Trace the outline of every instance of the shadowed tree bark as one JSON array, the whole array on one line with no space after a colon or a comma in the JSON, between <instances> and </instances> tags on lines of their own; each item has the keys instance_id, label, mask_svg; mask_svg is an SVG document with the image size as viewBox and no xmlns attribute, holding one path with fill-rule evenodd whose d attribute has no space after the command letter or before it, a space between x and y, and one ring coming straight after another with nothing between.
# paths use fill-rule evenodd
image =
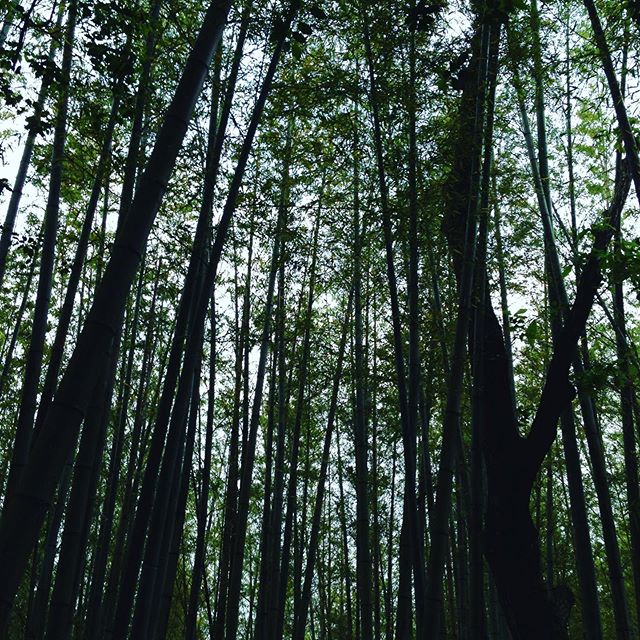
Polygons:
<instances>
[{"instance_id":1,"label":"shadowed tree bark","mask_svg":"<svg viewBox=\"0 0 640 640\"><path fill-rule=\"evenodd\" d=\"M17 488L28 459L33 436L33 424L36 411L39 380L43 362L50 300L53 283L53 272L56 249L65 146L67 133L67 118L70 93L70 83L72 60L77 14L77 2L73 0L68 7L63 53L61 87L56 107L56 120L51 157L51 170L47 203L44 216L42 248L36 298L30 342L12 453L3 512L3 516Z\"/></svg>"},{"instance_id":2,"label":"shadowed tree bark","mask_svg":"<svg viewBox=\"0 0 640 640\"><path fill-rule=\"evenodd\" d=\"M79 338L38 438L34 444L13 498L7 500L0 524L0 562L4 569L0 583L0 630L5 628L19 582L23 574L66 460L77 442L78 432L101 371L109 361L113 339L121 323L127 296L181 144L214 51L221 35L229 8L228 0L212 2L205 17L202 28L186 64L184 72L131 206L131 211L113 248L112 254Z\"/></svg>"},{"instance_id":3,"label":"shadowed tree bark","mask_svg":"<svg viewBox=\"0 0 640 640\"><path fill-rule=\"evenodd\" d=\"M484 387L484 411L481 443L487 474L487 506L484 537L484 549L512 635L515 639L526 638L567 638L567 632L542 578L540 549L538 535L529 512L529 499L535 478L555 437L558 419L576 394L569 380L569 373L578 340L583 331L601 278L600 260L613 234L613 225L619 216L628 190L628 180L621 173L617 182L616 196L595 236L593 248L580 277L574 302L568 314L551 358L537 411L528 435L522 437L513 408L507 355L501 330L490 301L488 293L480 308L484 315L483 357L482 362L484 379L492 381ZM447 237L453 256L462 254L461 235L457 230L462 229L472 207L459 207L450 211ZM460 133L464 146L458 146L458 163L468 156L466 140L470 134L464 127ZM462 116L461 122L472 122L471 118ZM474 85L469 83L467 93L471 92ZM460 278L461 264L456 270Z\"/></svg>"}]
</instances>

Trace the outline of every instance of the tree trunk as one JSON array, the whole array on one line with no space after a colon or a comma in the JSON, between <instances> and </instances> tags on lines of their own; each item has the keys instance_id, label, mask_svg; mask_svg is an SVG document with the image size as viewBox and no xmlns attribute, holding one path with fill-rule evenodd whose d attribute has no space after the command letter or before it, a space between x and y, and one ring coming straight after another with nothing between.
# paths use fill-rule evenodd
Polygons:
<instances>
[{"instance_id":1,"label":"tree trunk","mask_svg":"<svg viewBox=\"0 0 640 640\"><path fill-rule=\"evenodd\" d=\"M73 0L69 6L63 53L61 88L56 107L56 121L51 159L51 167L49 189L44 219L42 250L31 336L27 357L14 443L3 511L3 516L16 492L29 457L40 375L43 363L49 307L52 287L58 222L67 126L67 117L70 88L70 80L77 10L77 2Z\"/></svg>"},{"instance_id":2,"label":"tree trunk","mask_svg":"<svg viewBox=\"0 0 640 640\"><path fill-rule=\"evenodd\" d=\"M79 428L101 371L107 365L111 344L121 322L127 295L138 267L147 238L161 202L164 189L173 167L211 59L222 31L229 8L229 0L217 0L209 7L201 31L190 55L167 117L158 135L154 149L131 206L131 211L114 245L112 255L85 322L84 327L60 383L55 397L13 498L7 501L0 525L0 561L5 568L0 583L0 630L5 628L17 588L36 540L66 459L76 443Z\"/></svg>"},{"instance_id":3,"label":"tree trunk","mask_svg":"<svg viewBox=\"0 0 640 640\"><path fill-rule=\"evenodd\" d=\"M427 617L426 630L430 637L437 637L441 626L440 615L442 604L442 587L446 554L448 543L448 530L456 452L459 447L461 406L466 350L471 312L471 296L476 246L476 213L479 202L480 157L482 148L483 132L482 126L485 112L485 94L489 77L487 65L490 37L490 27L486 24L481 27L481 38L475 38L475 46L480 48L472 58L471 65L478 65L473 75L477 84L463 95L460 110L465 133L471 136L471 151L460 155L457 161L463 173L455 172L462 184L455 188L457 194L466 194L466 200L458 195L463 202L458 205L465 212L459 221L452 221L453 215L443 222L451 246L453 233L457 241L453 253L454 267L459 277L458 311L443 425L442 448L438 473L436 500L431 525L431 543L428 566L430 571L427 586Z\"/></svg>"},{"instance_id":4,"label":"tree trunk","mask_svg":"<svg viewBox=\"0 0 640 640\"><path fill-rule=\"evenodd\" d=\"M367 9L364 5L361 9L363 21L363 32L370 90L370 103L373 116L375 153L384 238L387 278L389 289L393 331L394 357L399 398L401 427L404 453L405 473L405 485L404 498L407 502L407 508L402 511L407 520L407 544L404 548L409 555L409 559L400 564L406 569L410 563L413 568L418 634L421 638L425 610L424 560L421 546L415 489L416 467L416 424L409 414L406 374L404 359L402 330L400 324L400 310L393 250L393 235L384 160L382 137L373 55L370 39ZM400 619L397 623L407 629L408 620Z\"/></svg>"},{"instance_id":5,"label":"tree trunk","mask_svg":"<svg viewBox=\"0 0 640 640\"><path fill-rule=\"evenodd\" d=\"M328 468L331 442L335 421L345 348L353 297L350 293L338 350L338 354L332 386L331 397L327 419L320 470L313 511L311 529L309 537L304 575L304 581L299 609L295 618L295 628L292 636L293 640L304 640L307 618L311 600L311 589L319 541L320 527Z\"/></svg>"},{"instance_id":6,"label":"tree trunk","mask_svg":"<svg viewBox=\"0 0 640 640\"><path fill-rule=\"evenodd\" d=\"M29 128L18 170L13 186L11 195L0 237L0 288L3 283L7 265L7 259L19 206L27 176L45 104L53 78L52 74L48 74L43 78L30 122ZM54 38L50 45L47 60L48 65L53 63L59 46L58 38ZM56 24L56 29L60 28L64 14L64 3L60 3ZM3 38L0 36L0 49L3 45ZM1 33L4 34L4 27Z\"/></svg>"}]
</instances>

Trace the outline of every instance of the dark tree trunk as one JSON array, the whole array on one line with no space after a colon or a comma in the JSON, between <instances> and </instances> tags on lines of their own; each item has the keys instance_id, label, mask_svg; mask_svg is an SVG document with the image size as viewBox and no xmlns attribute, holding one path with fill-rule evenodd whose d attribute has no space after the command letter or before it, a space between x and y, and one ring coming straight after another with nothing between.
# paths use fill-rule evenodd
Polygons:
<instances>
[{"instance_id":1,"label":"dark tree trunk","mask_svg":"<svg viewBox=\"0 0 640 640\"><path fill-rule=\"evenodd\" d=\"M405 475L404 499L408 505L403 510L403 518L406 518L406 544L400 549L403 556L400 564L404 574L413 567L416 610L416 622L419 638L423 629L423 618L426 614L425 599L425 569L418 520L415 483L416 479L416 421L410 417L402 332L400 322L400 308L393 247L393 234L383 150L383 144L373 54L370 38L367 6L362 7L363 30L374 130L374 145L385 248L387 279L389 289L393 331L394 360L399 398L400 418L404 453ZM398 623L404 634L410 623L410 609L399 602L399 617Z\"/></svg>"},{"instance_id":2,"label":"dark tree trunk","mask_svg":"<svg viewBox=\"0 0 640 640\"><path fill-rule=\"evenodd\" d=\"M113 339L121 323L128 293L134 278L152 225L161 202L163 193L183 140L190 117L226 20L229 7L228 0L213 2L205 17L201 31L190 55L166 119L158 135L154 149L131 206L131 211L114 245L112 254L79 338L36 442L13 498L7 501L0 525L0 561L4 569L0 584L0 630L5 628L19 582L24 572L65 462L77 441L78 431L102 369L107 366Z\"/></svg>"},{"instance_id":3,"label":"dark tree trunk","mask_svg":"<svg viewBox=\"0 0 640 640\"><path fill-rule=\"evenodd\" d=\"M55 392L64 353L64 348L71 323L75 300L85 261L95 214L102 189L107 166L111 152L111 144L120 105L120 97L121 87L117 86L114 90L110 115L105 130L99 158L95 172L91 193L86 209L76 251L70 271L63 303L59 313L55 336L51 351L35 422L33 438L36 438Z\"/></svg>"},{"instance_id":4,"label":"dark tree trunk","mask_svg":"<svg viewBox=\"0 0 640 640\"><path fill-rule=\"evenodd\" d=\"M557 421L575 393L568 379L569 368L572 362L578 338L583 331L600 278L599 260L611 237L612 231L610 225L619 216L626 189L619 183L614 203L607 213L608 225L597 233L594 247L580 278L574 304L567 316L560 339L551 359L537 413L528 436L524 438L520 435L511 397L506 353L500 328L488 298L484 304L485 313L484 352L483 362L485 379L492 382L486 385L482 447L487 470L488 494L484 541L485 551L511 631L513 638L568 637L547 592L542 577L538 535L529 513L529 498L535 477L555 437ZM460 235L450 232L448 238L452 252L461 251ZM466 210L460 206L457 213L459 224L465 221Z\"/></svg>"},{"instance_id":5,"label":"dark tree trunk","mask_svg":"<svg viewBox=\"0 0 640 640\"><path fill-rule=\"evenodd\" d=\"M19 206L31 161L39 127L41 123L46 99L50 90L53 77L50 73L43 79L31 118L31 125L26 139L17 174L12 187L12 191L0 238L0 288L3 283L7 265L7 259ZM54 38L51 43L48 54L47 62L50 64L54 62L59 43L57 38ZM60 28L64 14L64 4L61 3L58 13L56 28ZM4 43L0 36L0 49Z\"/></svg>"},{"instance_id":6,"label":"dark tree trunk","mask_svg":"<svg viewBox=\"0 0 640 640\"><path fill-rule=\"evenodd\" d=\"M185 640L194 640L198 610L200 601L200 592L203 576L206 570L205 559L205 539L207 528L207 523L213 440L213 428L215 393L216 351L217 329L214 296L211 306L211 333L209 363L209 386L207 400L207 409L204 459L201 471L202 478L197 511L197 530L193 569L189 600L189 606L185 623Z\"/></svg>"},{"instance_id":7,"label":"dark tree trunk","mask_svg":"<svg viewBox=\"0 0 640 640\"><path fill-rule=\"evenodd\" d=\"M603 532L612 591L613 606L618 638L628 638L630 624L619 550L609 488L607 483L603 450L595 419L595 412L592 399L584 390L580 395L580 404L593 471L593 475L603 527ZM517 91L529 159L544 230L545 251L549 281L550 298L560 314L565 317L570 306L561 271L551 216L551 200L546 163L546 142L543 127L539 124L539 154L543 161L537 164L522 90L518 76L514 72L514 83ZM576 351L572 360L572 365L577 376L583 375L584 368L580 354ZM583 578L588 581L590 568L585 565L582 569ZM592 591L589 595L589 601L594 605L598 595ZM571 428L566 419L565 439L570 436ZM597 609L591 612L595 629L600 628L596 625ZM587 552L580 549L581 559L588 561ZM538 109L538 119L541 120L541 109ZM569 465L574 466L576 461L568 461ZM618 196L622 197L622 191L618 188ZM560 340L560 333L556 333L556 340ZM583 581L583 587L587 588L587 583ZM569 448L569 456L574 455ZM622 206L620 202L614 206ZM617 180L622 176L618 173Z\"/></svg>"},{"instance_id":8,"label":"dark tree trunk","mask_svg":"<svg viewBox=\"0 0 640 640\"><path fill-rule=\"evenodd\" d=\"M319 541L319 536L326 482L328 471L330 448L334 426L338 400L338 394L342 372L343 362L352 303L353 295L350 295L340 340L327 420L319 476L314 505L304 575L304 582L298 611L295 617L295 625L293 635L293 640L304 640L307 618L311 600L311 589Z\"/></svg>"},{"instance_id":9,"label":"dark tree trunk","mask_svg":"<svg viewBox=\"0 0 640 640\"><path fill-rule=\"evenodd\" d=\"M466 350L471 312L471 297L476 247L476 216L479 203L480 183L480 165L483 136L482 124L485 116L485 98L488 76L487 62L491 28L485 24L480 28L480 38L476 35L473 46L478 48L469 66L474 65L469 90L463 93L460 111L462 129L470 141L470 150L458 157L455 175L460 184L453 187L456 199L451 195L453 209L443 223L451 247L453 237L456 243L452 250L454 266L459 279L458 310L443 424L443 439L438 474L436 499L431 522L431 546L429 552L429 578L427 584L427 615L426 631L431 636L437 636L441 626L442 590L445 562L449 537L448 530L452 500L452 489L456 455L456 449L460 448L460 420ZM463 212L457 220L453 220L455 211Z\"/></svg>"},{"instance_id":10,"label":"dark tree trunk","mask_svg":"<svg viewBox=\"0 0 640 640\"><path fill-rule=\"evenodd\" d=\"M311 344L311 333L318 248L318 237L320 225L320 216L322 208L322 198L320 198L312 243L312 255L310 271L309 286L301 360L298 378L298 385L291 451L289 481L287 496L287 505L280 570L276 584L280 590L276 590L277 605L276 624L274 628L273 640L283 637L284 629L284 621L293 528L297 507L297 499L298 463L302 422L305 405L305 394L308 376Z\"/></svg>"},{"instance_id":11,"label":"dark tree trunk","mask_svg":"<svg viewBox=\"0 0 640 640\"><path fill-rule=\"evenodd\" d=\"M32 330L26 362L26 367L9 473L3 511L3 516L16 491L29 457L29 451L33 436L33 423L36 410L39 381L43 362L50 300L53 281L53 271L56 249L56 245L67 126L67 117L70 89L70 80L77 11L77 2L73 0L69 6L63 53L62 72L59 95L56 107L56 121L52 151L49 189L44 219L42 249Z\"/></svg>"}]
</instances>

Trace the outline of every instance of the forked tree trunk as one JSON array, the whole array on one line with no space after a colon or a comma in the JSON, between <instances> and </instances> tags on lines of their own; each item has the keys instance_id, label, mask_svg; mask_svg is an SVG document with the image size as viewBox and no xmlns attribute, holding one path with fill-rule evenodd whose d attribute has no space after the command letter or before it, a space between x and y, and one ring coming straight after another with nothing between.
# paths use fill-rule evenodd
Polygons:
<instances>
[{"instance_id":1,"label":"forked tree trunk","mask_svg":"<svg viewBox=\"0 0 640 640\"><path fill-rule=\"evenodd\" d=\"M600 279L599 257L611 238L611 223L618 218L626 193L623 180L616 191L616 197L606 216L609 225L597 232L593 250L581 275L574 303L567 317L560 339L551 359L538 409L529 434L525 439L520 435L511 397L506 352L500 328L488 298L485 303L484 357L483 362L485 379L493 382L486 387L482 447L487 470L488 496L485 530L485 551L512 634L514 638L566 638L567 634L547 593L542 577L538 534L529 515L529 499L534 480L555 437L558 418L575 393L567 378L578 340L584 329ZM450 233L448 238L452 252L461 251L460 236ZM464 222L467 209L460 207L456 215ZM469 133L463 129L461 141L468 137Z\"/></svg>"},{"instance_id":2,"label":"forked tree trunk","mask_svg":"<svg viewBox=\"0 0 640 640\"><path fill-rule=\"evenodd\" d=\"M580 404L593 472L593 476L603 528L603 535L612 590L613 607L618 638L630 638L630 623L618 542L609 489L606 479L605 463L601 440L595 420L595 414L592 398L583 390L580 394ZM524 131L533 179L544 230L545 252L549 276L549 287L551 299L557 303L559 313L566 318L570 306L561 271L550 212L551 202L547 179L543 179L540 168L546 172L546 164L536 162L533 144L520 83L517 75L514 71L514 84L517 91ZM577 376L581 376L585 370L580 354L576 351L571 363ZM543 159L546 154L546 144L543 132L541 135L540 154ZM570 437L571 427L569 414L565 419L565 438ZM585 579L589 580L587 573L590 569L585 565L582 572ZM588 561L586 551L580 550L581 558ZM591 591L589 600L594 605L593 598L598 596ZM569 466L575 466L575 460L568 460ZM568 443L570 456L574 455L571 451L572 444ZM571 407L567 407L567 411L572 411ZM595 615L595 611L591 610L591 615ZM560 340L560 333L555 337Z\"/></svg>"}]
</instances>

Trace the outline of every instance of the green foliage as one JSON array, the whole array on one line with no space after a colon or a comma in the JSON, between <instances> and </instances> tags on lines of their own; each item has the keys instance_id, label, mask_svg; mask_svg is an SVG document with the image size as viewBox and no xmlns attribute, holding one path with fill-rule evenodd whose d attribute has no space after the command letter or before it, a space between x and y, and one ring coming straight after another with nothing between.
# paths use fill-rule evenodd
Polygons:
<instances>
[{"instance_id":1,"label":"green foliage","mask_svg":"<svg viewBox=\"0 0 640 640\"><path fill-rule=\"evenodd\" d=\"M453 201L470 202L468 192L452 193L458 151L468 147L460 104L475 76L474 34L479 16L507 23L515 41L501 46L496 97L486 279L497 316L508 318L513 350L518 427L524 437L535 415L554 346L550 329L551 316L541 223L512 80L512 67L518 68L535 137L536 107L530 3L522 0L407 2L306 4L295 21L252 150L215 283L215 335L207 320L197 420L197 436L166 637L182 638L192 578L201 491L208 478L205 569L208 594L201 593L196 637L209 636L208 606L214 610L231 462L244 466L258 355L266 319L266 292L279 208L287 209L284 257L284 314L284 483L288 478L304 328L311 324L311 354L302 410L302 437L296 494L294 556L288 581L285 634L289 634L301 576L296 574L306 557L339 340L353 278L355 200L361 217L367 449L374 582L382 631L395 620L399 581L398 556L405 486L403 444L373 123L372 98L380 111L383 164L390 208L405 365L409 361L410 114L416 113L419 341L421 401L416 430L418 500L432 501L440 462L459 295L443 220L450 221ZM156 31L150 17L150 2L81 2L72 80L45 369L114 97L121 102L63 360L67 361L115 242L121 191L149 35L156 36L136 164L143 170L201 19L204 5L178 0L164 2ZM139 492L165 378L167 361L202 200L210 110L215 103L219 122L244 4L234 4L215 68L211 69L146 247L140 299L131 294L125 315L130 327L138 308L138 326L121 343L95 511L90 518L87 558L95 557L119 417L124 416L123 456L117 476L114 536L128 491ZM50 60L48 46L62 35L49 2L17 6L0 59L0 146L10 185L28 131L38 134L0 296L0 480L5 483L31 332L43 213L49 187L53 131L61 82L59 50ZM620 149L614 112L582 9L572 3L539 3L550 189L562 277L572 299L601 214L613 196L615 153ZM638 384L640 260L636 209L626 205L619 242L601 256L606 285L599 293L609 308L608 287L624 282L630 362L620 363L609 315L595 305L581 350L589 365L572 382L596 402L619 541L625 567L631 555L619 390L625 383ZM356 627L357 512L354 433L356 384L353 327L349 325L311 598L314 637L352 638ZM285 4L255 1L223 146L210 224L213 239L240 148L274 42L283 34ZM261 570L263 505L268 463L273 482L275 447L267 450L267 431L279 417L277 339L272 318L267 375L259 418L255 471L249 495L249 524L242 578L240 636L253 634ZM531 511L544 542L549 536L554 586L563 581L579 592L563 446L559 438L547 458L551 469L549 520L545 512L546 475L543 469L531 498ZM469 631L461 600L469 526L463 474L468 472L472 422L472 371L464 383L460 419L463 449L455 473L452 555L444 577L447 633L463 637ZM605 636L614 636L608 572L590 460L576 402L578 439ZM640 116L634 99L638 43L637 26L615 1L599 3L618 70L626 47L631 124L637 128ZM314 222L320 220L316 292L310 318L306 312ZM29 601L26 581L21 588L10 637L19 638ZM362 23L367 10L377 95L371 95ZM83 564L76 618L81 621L92 578L92 561ZM207 411L211 410L212 470L204 470ZM569 620L570 637L581 637L583 610L577 604ZM240 438L239 460L228 460L232 429ZM429 549L432 512L426 514L425 549ZM38 106L40 84L51 85ZM410 78L410 59L415 55L415 79ZM572 151L572 185L567 170Z\"/></svg>"}]
</instances>

